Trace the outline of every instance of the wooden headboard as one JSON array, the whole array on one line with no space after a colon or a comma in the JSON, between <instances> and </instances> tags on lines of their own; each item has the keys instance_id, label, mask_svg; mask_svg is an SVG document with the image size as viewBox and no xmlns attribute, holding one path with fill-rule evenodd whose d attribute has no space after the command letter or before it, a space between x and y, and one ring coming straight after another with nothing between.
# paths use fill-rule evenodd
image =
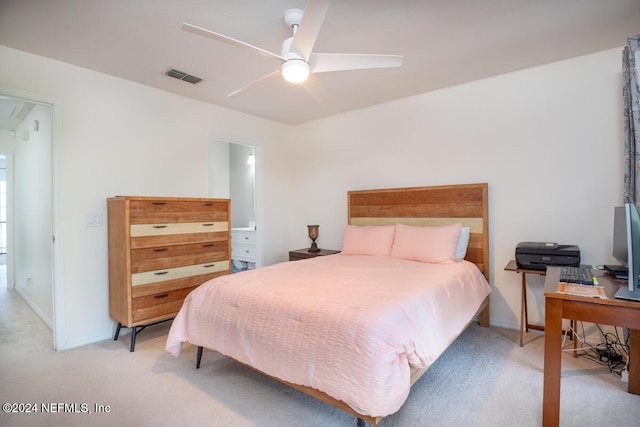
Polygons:
<instances>
[{"instance_id":1,"label":"wooden headboard","mask_svg":"<svg viewBox=\"0 0 640 427\"><path fill-rule=\"evenodd\" d=\"M348 223L354 225L385 225L397 223L416 226L432 226L459 223L472 229L467 252L465 259L476 264L489 282L488 198L488 183L471 184L372 190L348 191Z\"/></svg>"}]
</instances>

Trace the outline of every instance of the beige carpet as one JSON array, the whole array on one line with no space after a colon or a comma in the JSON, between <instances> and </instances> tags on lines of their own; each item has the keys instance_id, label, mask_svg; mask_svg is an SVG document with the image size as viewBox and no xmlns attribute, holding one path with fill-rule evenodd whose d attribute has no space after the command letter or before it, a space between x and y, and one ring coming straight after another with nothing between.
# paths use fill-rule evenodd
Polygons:
<instances>
[{"instance_id":1,"label":"beige carpet","mask_svg":"<svg viewBox=\"0 0 640 427\"><path fill-rule=\"evenodd\" d=\"M129 335L63 352L53 352L51 332L30 310L15 291L0 291L0 398L2 403L47 404L50 408L59 408L61 413L0 414L0 426L356 426L354 418L250 370L212 351L205 351L201 370L195 370L195 348L187 344L177 360L163 350L168 324L148 328L139 334L135 353L129 353ZM523 349L517 346L517 331L473 325L458 339L413 388L408 400L399 412L384 419L380 426L541 426L543 340L541 335L530 334ZM563 359L561 426L640 426L640 397L628 394L624 383L605 369L583 358L575 359L568 352ZM64 413L64 405L80 412ZM101 405L102 413L95 412L96 405Z\"/></svg>"}]
</instances>

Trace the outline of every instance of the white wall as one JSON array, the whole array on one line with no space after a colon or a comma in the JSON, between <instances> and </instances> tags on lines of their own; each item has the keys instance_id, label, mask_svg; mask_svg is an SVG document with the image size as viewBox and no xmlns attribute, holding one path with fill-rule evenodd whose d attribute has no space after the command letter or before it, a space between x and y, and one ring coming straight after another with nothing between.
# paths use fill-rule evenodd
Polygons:
<instances>
[{"instance_id":1,"label":"white wall","mask_svg":"<svg viewBox=\"0 0 640 427\"><path fill-rule=\"evenodd\" d=\"M296 236L296 246L304 247L307 243L305 224L320 223L319 247L340 248L343 229L346 223L346 194L348 190L461 183L489 182L491 282L494 288L492 295L492 324L518 328L520 307L520 276L502 269L514 255L514 247L520 241L552 241L580 246L584 263L597 264L614 261L610 257L614 206L622 203L623 169L623 152L620 48L520 71L372 107L301 125L294 129L298 160L294 163L305 170L296 172L298 199L305 201L299 204L289 233ZM533 323L543 321L542 278L535 276L530 279L529 319Z\"/></svg>"},{"instance_id":2,"label":"white wall","mask_svg":"<svg viewBox=\"0 0 640 427\"><path fill-rule=\"evenodd\" d=\"M108 314L107 228L90 228L86 226L87 214L101 213L106 220L106 198L117 195L206 197L208 189L208 144L211 132L240 141L254 141L263 146L265 173L264 179L265 199L270 200L265 213L265 221L271 224L265 238L271 242L265 257L267 264L285 258L289 245L279 237L283 235L281 219L290 211L288 191L282 192L291 180L286 142L288 127L74 66L0 46L0 84L62 98L60 196L62 223L63 283L59 284L63 292L64 325L62 332L64 340L60 350L111 337L114 325Z\"/></svg>"},{"instance_id":3,"label":"white wall","mask_svg":"<svg viewBox=\"0 0 640 427\"><path fill-rule=\"evenodd\" d=\"M209 197L218 198L230 198L230 158L229 154L230 146L229 142L212 140L209 145L210 182Z\"/></svg>"}]
</instances>

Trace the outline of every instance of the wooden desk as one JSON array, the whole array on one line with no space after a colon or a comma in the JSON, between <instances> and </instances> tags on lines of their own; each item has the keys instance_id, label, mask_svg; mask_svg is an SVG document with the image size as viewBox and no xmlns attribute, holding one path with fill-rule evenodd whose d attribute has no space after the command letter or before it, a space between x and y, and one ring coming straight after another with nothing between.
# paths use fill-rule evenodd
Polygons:
<instances>
[{"instance_id":1,"label":"wooden desk","mask_svg":"<svg viewBox=\"0 0 640 427\"><path fill-rule=\"evenodd\" d=\"M548 267L545 283L545 315L544 370L543 401L543 427L554 427L559 425L562 342L562 318L631 328L629 364L629 377L628 392L635 394L640 394L640 302L635 302L615 299L614 294L624 282L618 281L612 276L602 271L593 270L599 281L604 288L609 299L588 298L561 294L556 293L560 269L556 267Z\"/></svg>"},{"instance_id":2,"label":"wooden desk","mask_svg":"<svg viewBox=\"0 0 640 427\"><path fill-rule=\"evenodd\" d=\"M503 270L521 273L522 278L521 283L521 306L520 325L519 346L523 347L523 336L525 331L528 332L529 328L544 331L544 326L533 325L528 323L528 313L526 293L526 274L535 274L543 276L546 276L546 270L539 270L527 269L518 267L515 260L510 260Z\"/></svg>"}]
</instances>

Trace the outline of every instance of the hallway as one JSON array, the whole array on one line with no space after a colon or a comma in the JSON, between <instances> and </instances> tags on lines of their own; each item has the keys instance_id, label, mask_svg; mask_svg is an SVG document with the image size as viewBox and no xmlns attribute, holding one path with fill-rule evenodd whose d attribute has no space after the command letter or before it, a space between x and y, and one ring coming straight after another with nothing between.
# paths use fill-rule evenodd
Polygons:
<instances>
[{"instance_id":1,"label":"hallway","mask_svg":"<svg viewBox=\"0 0 640 427\"><path fill-rule=\"evenodd\" d=\"M0 254L0 291L7 289L7 267L6 263L7 255L6 253L2 253L4 254Z\"/></svg>"}]
</instances>

